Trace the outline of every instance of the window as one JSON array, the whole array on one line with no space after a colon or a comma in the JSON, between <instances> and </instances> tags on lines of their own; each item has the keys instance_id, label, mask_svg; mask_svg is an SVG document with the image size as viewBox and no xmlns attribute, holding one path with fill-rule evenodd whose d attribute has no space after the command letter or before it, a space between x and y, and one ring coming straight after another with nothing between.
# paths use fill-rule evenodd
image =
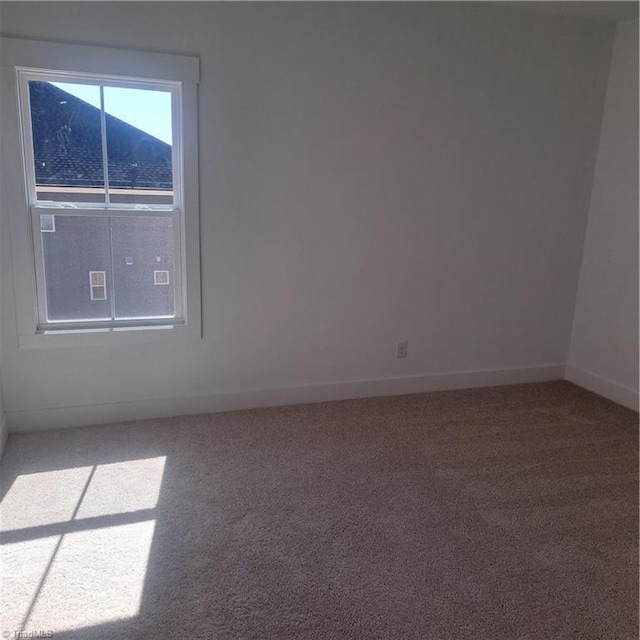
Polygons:
<instances>
[{"instance_id":1,"label":"window","mask_svg":"<svg viewBox=\"0 0 640 640\"><path fill-rule=\"evenodd\" d=\"M23 127L22 134L31 217L39 221L40 230L48 226L48 219L59 218L57 236L37 239L34 245L38 296L39 328L84 323L97 324L182 322L181 303L180 251L181 215L179 198L181 174L172 168L180 166L181 148L172 142L179 125L177 118L180 89L178 84L24 69L17 72ZM113 301L98 311L94 305L86 307L86 294L80 284L89 264L99 255L108 263ZM150 265L159 251L163 253L170 268L178 273L171 291L156 291L145 275L144 264ZM90 301L107 301L105 271L91 271L92 277L102 277L102 283L91 282ZM138 269L121 270L120 263L132 257L137 258ZM169 284L168 273L162 284Z\"/></svg>"},{"instance_id":2,"label":"window","mask_svg":"<svg viewBox=\"0 0 640 640\"><path fill-rule=\"evenodd\" d=\"M106 271L89 271L90 289L90 300L106 300Z\"/></svg>"},{"instance_id":3,"label":"window","mask_svg":"<svg viewBox=\"0 0 640 640\"><path fill-rule=\"evenodd\" d=\"M8 209L15 211L12 241L27 248L28 270L14 263L14 276L21 318L19 333L50 335L62 332L166 327L176 328L199 323L196 88L198 64L195 58L44 43L5 38L0 40L5 61L3 88L11 86L18 106L9 139L17 138L13 151L19 151L21 180L8 179L8 193ZM8 161L16 178L16 153ZM9 94L2 107L12 104ZM26 282L24 273L30 273L31 283ZM11 125L3 121L4 133Z\"/></svg>"},{"instance_id":4,"label":"window","mask_svg":"<svg viewBox=\"0 0 640 640\"><path fill-rule=\"evenodd\" d=\"M154 273L154 285L169 285L169 271L163 270L164 271L159 271L155 270Z\"/></svg>"},{"instance_id":5,"label":"window","mask_svg":"<svg viewBox=\"0 0 640 640\"><path fill-rule=\"evenodd\" d=\"M55 215L41 215L40 218L41 224L39 229L43 232L55 232Z\"/></svg>"}]
</instances>

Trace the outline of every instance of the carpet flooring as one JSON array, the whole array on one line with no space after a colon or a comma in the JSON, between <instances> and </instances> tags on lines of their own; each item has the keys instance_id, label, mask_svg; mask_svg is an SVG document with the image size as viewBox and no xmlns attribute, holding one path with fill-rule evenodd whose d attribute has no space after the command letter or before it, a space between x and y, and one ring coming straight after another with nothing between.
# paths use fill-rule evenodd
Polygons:
<instances>
[{"instance_id":1,"label":"carpet flooring","mask_svg":"<svg viewBox=\"0 0 640 640\"><path fill-rule=\"evenodd\" d=\"M315 404L10 435L2 463L2 622L5 638L38 631L69 639L362 640L439 640L596 640L638 638L638 415L564 381Z\"/></svg>"}]
</instances>

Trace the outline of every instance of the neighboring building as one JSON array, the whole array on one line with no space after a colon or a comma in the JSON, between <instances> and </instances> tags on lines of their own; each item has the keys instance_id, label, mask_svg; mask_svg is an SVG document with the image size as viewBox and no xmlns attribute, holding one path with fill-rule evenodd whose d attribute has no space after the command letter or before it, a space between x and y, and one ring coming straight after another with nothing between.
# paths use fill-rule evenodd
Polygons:
<instances>
[{"instance_id":1,"label":"neighboring building","mask_svg":"<svg viewBox=\"0 0 640 640\"><path fill-rule=\"evenodd\" d=\"M173 226L170 218L117 218L57 215L41 217L48 316L51 320L172 316L174 312ZM99 109L47 82L30 82L30 91L36 182L39 200L104 202L103 151L101 147L101 122ZM142 203L172 203L171 146L107 113L106 126L108 174L111 201Z\"/></svg>"},{"instance_id":2,"label":"neighboring building","mask_svg":"<svg viewBox=\"0 0 640 640\"><path fill-rule=\"evenodd\" d=\"M101 122L99 109L48 82L33 82L29 82L35 163L36 181L37 186L104 188L103 163L103 151L101 147ZM166 190L171 197L172 183L171 146L144 132L106 113L106 130L109 185L111 189L144 190Z\"/></svg>"}]
</instances>

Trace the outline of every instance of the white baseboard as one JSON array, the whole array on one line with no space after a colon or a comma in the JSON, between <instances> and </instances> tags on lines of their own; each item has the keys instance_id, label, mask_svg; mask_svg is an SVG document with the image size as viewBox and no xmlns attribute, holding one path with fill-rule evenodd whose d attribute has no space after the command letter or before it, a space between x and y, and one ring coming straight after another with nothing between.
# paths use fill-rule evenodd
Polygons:
<instances>
[{"instance_id":1,"label":"white baseboard","mask_svg":"<svg viewBox=\"0 0 640 640\"><path fill-rule=\"evenodd\" d=\"M639 411L639 393L638 389L634 389L600 376L594 373L571 364L567 364L565 372L565 379L575 384L635 411Z\"/></svg>"},{"instance_id":2,"label":"white baseboard","mask_svg":"<svg viewBox=\"0 0 640 640\"><path fill-rule=\"evenodd\" d=\"M8 436L9 431L8 422L6 414L0 414L0 458L2 457Z\"/></svg>"},{"instance_id":3,"label":"white baseboard","mask_svg":"<svg viewBox=\"0 0 640 640\"><path fill-rule=\"evenodd\" d=\"M41 430L203 413L208 413L255 408L403 394L559 380L564 376L564 363L532 367L497 369L422 375L316 384L284 388L259 389L224 392L186 397L162 398L135 401L7 412L10 430L14 432Z\"/></svg>"}]
</instances>

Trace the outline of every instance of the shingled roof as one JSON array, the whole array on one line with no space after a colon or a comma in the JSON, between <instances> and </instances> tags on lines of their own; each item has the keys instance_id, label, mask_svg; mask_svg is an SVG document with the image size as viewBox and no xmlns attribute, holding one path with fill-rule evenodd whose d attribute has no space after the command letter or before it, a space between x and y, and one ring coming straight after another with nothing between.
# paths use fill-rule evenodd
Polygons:
<instances>
[{"instance_id":1,"label":"shingled roof","mask_svg":"<svg viewBox=\"0 0 640 640\"><path fill-rule=\"evenodd\" d=\"M99 109L48 82L33 81L29 83L32 120L36 184L42 186L100 187L104 186L100 113ZM171 146L111 115L106 114L107 157L110 187L138 189L172 189Z\"/></svg>"}]
</instances>

